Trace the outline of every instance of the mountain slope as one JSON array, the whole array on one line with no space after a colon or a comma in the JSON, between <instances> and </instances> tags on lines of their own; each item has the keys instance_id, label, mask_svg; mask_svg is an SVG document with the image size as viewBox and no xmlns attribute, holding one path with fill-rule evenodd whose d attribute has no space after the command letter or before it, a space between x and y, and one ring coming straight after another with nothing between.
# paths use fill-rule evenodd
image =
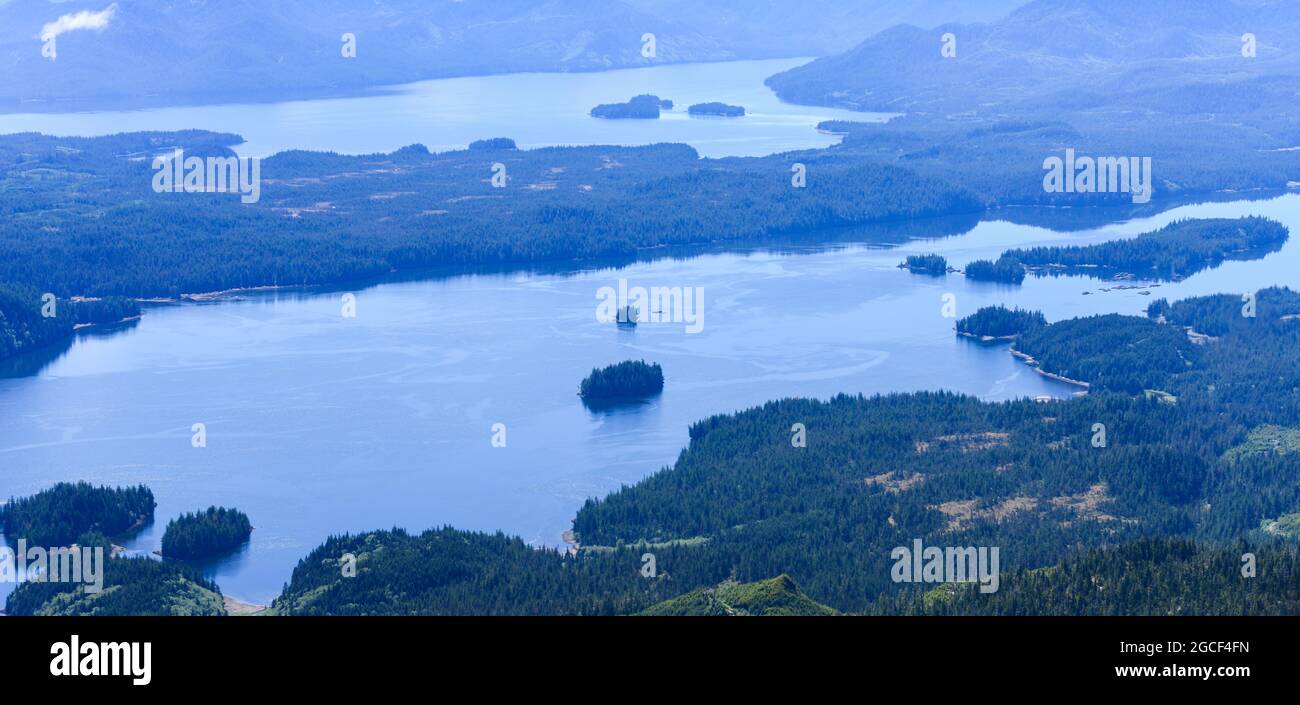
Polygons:
<instances>
[{"instance_id":1,"label":"mountain slope","mask_svg":"<svg viewBox=\"0 0 1300 705\"><path fill-rule=\"evenodd\" d=\"M806 596L789 576L783 575L773 579L744 584L724 583L715 588L703 588L656 605L642 612L642 616L833 616L838 614L835 610L819 603Z\"/></svg>"},{"instance_id":2,"label":"mountain slope","mask_svg":"<svg viewBox=\"0 0 1300 705\"><path fill-rule=\"evenodd\" d=\"M74 582L24 582L6 599L5 612L12 616L226 616L222 593L217 586L194 569L179 563L159 561L147 558L110 558L102 565L103 575L102 592L86 593L82 584Z\"/></svg>"},{"instance_id":3,"label":"mountain slope","mask_svg":"<svg viewBox=\"0 0 1300 705\"><path fill-rule=\"evenodd\" d=\"M992 21L1025 4L1026 0L896 0L892 2L874 2L866 0L720 0L623 0L627 4L645 11L676 18L688 25L705 28L708 34L724 38L738 53L746 56L759 55L777 45L785 56L822 56L847 50L880 31L901 24L931 27L957 22Z\"/></svg>"},{"instance_id":4,"label":"mountain slope","mask_svg":"<svg viewBox=\"0 0 1300 705\"><path fill-rule=\"evenodd\" d=\"M922 173L940 174L987 197L992 205L1078 205L1135 200L1126 188L1104 188L1085 193L1050 188L1043 175L1048 158L1066 159L1070 149L1090 157L1118 155L1151 160L1152 200L1220 192L1289 189L1300 185L1300 120L1294 109L1300 77L1300 3L1277 0L1156 0L1124 4L1099 0L1037 0L991 24L954 24L926 30L911 26L894 27L842 54L821 59L768 78L768 85L789 102L905 113L886 124L835 121L822 128L845 136L842 144L827 152L901 164ZM956 56L944 58L942 35L955 34ZM1255 57L1243 56L1243 34L1255 36Z\"/></svg>"},{"instance_id":5,"label":"mountain slope","mask_svg":"<svg viewBox=\"0 0 1300 705\"><path fill-rule=\"evenodd\" d=\"M603 0L496 0L492 2L454 2L450 0L380 0L374 3L355 3L344 0L281 0L275 3L235 0L218 3L134 0L96 3L51 3L46 0L16 0L0 8L0 57L0 69L14 81L5 80L0 96L12 110L16 102L158 98L171 100L265 93L319 93L444 76L535 70L589 70L648 63L640 57L642 32L659 34L659 56L665 61L729 59L714 41L689 28ZM41 55L40 28L62 15L77 10L105 11L113 7L104 29L71 31L57 38L57 60L51 61ZM356 59L343 58L343 33L356 34ZM46 107L28 102L24 110Z\"/></svg>"},{"instance_id":6,"label":"mountain slope","mask_svg":"<svg viewBox=\"0 0 1300 705\"><path fill-rule=\"evenodd\" d=\"M1018 571L1004 577L1000 591L986 596L967 586L945 584L924 593L909 593L876 606L872 613L898 615L1031 615L1077 616L1300 615L1300 557L1295 546L1279 542L1257 546L1202 544L1181 539L1162 538L1091 549L1069 555L1055 565L1039 569ZM1244 575L1249 555L1267 568Z\"/></svg>"},{"instance_id":7,"label":"mountain slope","mask_svg":"<svg viewBox=\"0 0 1300 705\"><path fill-rule=\"evenodd\" d=\"M768 84L784 99L800 103L834 105L858 110L937 111L1002 111L1054 107L1075 109L1121 103L1131 108L1179 111L1234 108L1246 111L1273 94L1294 98L1293 84L1277 80L1278 75L1294 78L1300 71L1293 55L1300 46L1300 5L1282 0L1163 0L1126 4L1095 0L1036 0L992 24L949 24L930 30L901 25L871 38L851 50L771 77ZM946 58L941 54L941 34L956 35L956 57ZM1243 57L1243 34L1256 34L1257 57Z\"/></svg>"}]
</instances>

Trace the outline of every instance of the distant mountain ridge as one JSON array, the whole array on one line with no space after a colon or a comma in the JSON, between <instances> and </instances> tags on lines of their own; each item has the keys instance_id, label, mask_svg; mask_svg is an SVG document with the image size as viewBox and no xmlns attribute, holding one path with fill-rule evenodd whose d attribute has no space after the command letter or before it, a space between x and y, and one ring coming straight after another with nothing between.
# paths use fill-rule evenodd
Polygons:
<instances>
[{"instance_id":1,"label":"distant mountain ridge","mask_svg":"<svg viewBox=\"0 0 1300 705\"><path fill-rule=\"evenodd\" d=\"M928 30L900 25L873 37L847 52L818 60L770 78L768 84L786 101L857 109L917 112L996 111L1054 108L1074 109L1121 103L1128 108L1181 112L1222 109L1226 100L1238 101L1244 109L1271 96L1294 96L1294 85L1277 77L1295 78L1300 71L1295 55L1300 46L1300 4L1286 0L1153 0L1132 4L1095 0L1035 0L996 22L985 24L951 24ZM956 57L941 56L941 38L946 32L956 36ZM1245 34L1255 35L1256 56L1247 59L1242 52Z\"/></svg>"},{"instance_id":2,"label":"distant mountain ridge","mask_svg":"<svg viewBox=\"0 0 1300 705\"><path fill-rule=\"evenodd\" d=\"M1028 0L895 0L888 2L860 0L623 0L626 5L676 18L690 26L706 28L709 33L733 32L736 52L747 55L763 51L763 45L778 45L789 56L823 56L849 49L878 32L900 24L932 27L949 23L990 21L1003 17Z\"/></svg>"},{"instance_id":3,"label":"distant mountain ridge","mask_svg":"<svg viewBox=\"0 0 1300 705\"><path fill-rule=\"evenodd\" d=\"M63 110L101 104L189 103L355 93L366 88L433 78L528 71L588 71L671 63L818 55L839 51L898 21L933 23L997 17L1025 0L993 0L974 10L952 0L814 0L812 13L805 2L720 0L704 8L677 0L377 0L365 4L344 0L225 0L218 4L177 0L8 0L0 6L0 112ZM41 33L46 24L80 12L105 13L100 28L70 30L57 36L55 60L42 55ZM356 34L356 58L343 58L343 34ZM655 57L642 56L643 35L655 34ZM847 34L825 34L833 26Z\"/></svg>"}]
</instances>

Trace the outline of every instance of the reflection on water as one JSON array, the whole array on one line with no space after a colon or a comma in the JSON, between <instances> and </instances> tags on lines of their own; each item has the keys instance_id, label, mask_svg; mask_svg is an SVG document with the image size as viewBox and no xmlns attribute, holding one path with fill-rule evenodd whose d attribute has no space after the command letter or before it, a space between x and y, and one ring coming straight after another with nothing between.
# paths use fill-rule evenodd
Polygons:
<instances>
[{"instance_id":1,"label":"reflection on water","mask_svg":"<svg viewBox=\"0 0 1300 705\"><path fill-rule=\"evenodd\" d=\"M186 562L206 575L214 575L223 570L239 570L252 558L251 549L251 542L246 542L224 554L199 560Z\"/></svg>"},{"instance_id":2,"label":"reflection on water","mask_svg":"<svg viewBox=\"0 0 1300 705\"><path fill-rule=\"evenodd\" d=\"M25 377L36 375L72 349L80 338L109 338L129 332L139 324L139 318L112 325L101 325L77 330L73 336L25 354L8 358L0 359L0 379Z\"/></svg>"},{"instance_id":3,"label":"reflection on water","mask_svg":"<svg viewBox=\"0 0 1300 705\"><path fill-rule=\"evenodd\" d=\"M59 358L72 348L76 337L71 337L22 355L0 359L0 379L24 377L35 375Z\"/></svg>"},{"instance_id":4,"label":"reflection on water","mask_svg":"<svg viewBox=\"0 0 1300 705\"><path fill-rule=\"evenodd\" d=\"M649 398L607 399L591 399L585 398L581 399L583 406L594 415L638 415L648 408L653 407L659 395Z\"/></svg>"},{"instance_id":5,"label":"reflection on water","mask_svg":"<svg viewBox=\"0 0 1300 705\"><path fill-rule=\"evenodd\" d=\"M1145 204L1134 204L1122 202L1102 206L1066 207L1018 206L996 209L985 215L985 219L1005 220L1012 223L1050 229L1062 232L1075 232L1100 228L1112 223L1153 218L1177 208L1216 203L1232 203L1241 201L1242 193L1221 193L1207 195L1162 197ZM1251 195L1252 200L1268 200L1283 196L1285 192L1261 192Z\"/></svg>"}]
</instances>

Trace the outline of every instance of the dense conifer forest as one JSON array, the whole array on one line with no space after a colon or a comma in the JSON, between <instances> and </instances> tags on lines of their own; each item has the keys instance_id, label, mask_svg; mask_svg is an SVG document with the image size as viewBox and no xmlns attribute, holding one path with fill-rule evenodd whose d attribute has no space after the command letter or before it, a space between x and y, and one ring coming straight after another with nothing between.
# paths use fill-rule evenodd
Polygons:
<instances>
[{"instance_id":1,"label":"dense conifer forest","mask_svg":"<svg viewBox=\"0 0 1300 705\"><path fill-rule=\"evenodd\" d=\"M494 142L490 147L434 155L418 144L390 154L358 156L289 151L262 161L260 202L244 205L236 193L154 193L152 165L143 156L184 148L186 156L229 156L239 137L198 132L140 133L98 138L57 138L24 133L0 138L0 283L53 293L61 299L78 296L172 297L244 287L324 284L451 265L497 265L562 260L634 257L645 248L791 235L829 227L979 211L975 196L940 178L917 178L905 168L808 155L806 187L793 186L791 169L803 156L781 155L755 159L703 160L687 145L509 150ZM505 187L493 186L494 164L504 164Z\"/></svg>"},{"instance_id":2,"label":"dense conifer forest","mask_svg":"<svg viewBox=\"0 0 1300 705\"><path fill-rule=\"evenodd\" d=\"M1180 616L1201 615L1255 616L1300 614L1300 553L1295 545L1276 542L1263 546L1206 544L1177 538L1152 538L1115 546L1106 546L1072 553L1054 565L1005 575L999 592L984 596L970 586L947 584L926 592L906 592L873 607L871 614L910 615Z\"/></svg>"},{"instance_id":3,"label":"dense conifer forest","mask_svg":"<svg viewBox=\"0 0 1300 705\"><path fill-rule=\"evenodd\" d=\"M1074 380L1086 381L1094 387L1134 394L1149 390L1161 390L1167 387L1172 377L1195 367L1204 352L1189 340L1184 330L1139 317L1109 314L1060 322L1051 326L1029 330L1019 337L1013 347L1018 351L1035 359L1043 370Z\"/></svg>"},{"instance_id":4,"label":"dense conifer forest","mask_svg":"<svg viewBox=\"0 0 1300 705\"><path fill-rule=\"evenodd\" d=\"M641 578L639 555L626 552L595 557L572 557L527 545L519 538L442 528L414 535L399 529L330 538L300 562L285 590L272 606L274 613L289 615L356 615L397 614L451 615L532 615L555 614L605 615L633 613L675 595L663 580Z\"/></svg>"}]
</instances>

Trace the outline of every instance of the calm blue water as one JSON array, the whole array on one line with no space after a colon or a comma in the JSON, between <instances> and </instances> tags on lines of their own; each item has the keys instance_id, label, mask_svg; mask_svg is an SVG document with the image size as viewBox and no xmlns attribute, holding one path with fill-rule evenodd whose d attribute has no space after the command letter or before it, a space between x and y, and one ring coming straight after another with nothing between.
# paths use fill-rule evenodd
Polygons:
<instances>
[{"instance_id":1,"label":"calm blue water","mask_svg":"<svg viewBox=\"0 0 1300 705\"><path fill-rule=\"evenodd\" d=\"M808 60L781 59L710 64L691 64L579 74L518 74L433 80L398 86L393 95L291 102L56 114L0 114L0 133L35 131L56 135L107 135L126 131L200 129L241 134L248 142L237 150L244 156L262 157L293 148L356 154L387 152L420 142L434 151L460 150L476 139L511 136L523 148L563 145L642 145L663 142L686 142L707 157L760 156L792 150L827 147L840 138L818 133L814 126L825 119L882 120L887 116L781 103L763 84L764 79ZM677 104L659 120L601 120L589 117L589 110L600 103L622 102L640 93L654 93ZM746 107L750 114L740 119L692 118L685 113L690 104L715 101Z\"/></svg>"},{"instance_id":2,"label":"calm blue water","mask_svg":"<svg viewBox=\"0 0 1300 705\"><path fill-rule=\"evenodd\" d=\"M354 291L266 292L212 304L155 307L134 327L80 336L67 350L0 374L0 498L28 495L60 481L150 485L158 498L157 520L127 545L137 552L155 551L169 518L214 504L241 508L256 525L249 547L207 568L228 595L264 604L277 594L297 561L331 534L400 526L415 530L447 524L466 529L503 530L539 545L556 546L582 501L630 484L671 463L686 444L689 424L714 414L736 412L780 397L948 389L996 400L1042 395L1067 398L1075 388L1043 379L999 348L959 340L941 311L944 294L955 294L959 317L994 303L1040 309L1052 320L1104 312L1140 313L1152 298L1250 291L1277 283L1300 288L1300 238L1263 260L1222 266L1142 294L1083 277L1031 279L1019 287L915 276L895 268L907 254L939 252L957 266L1018 245L1093 242L1135 235L1186 217L1270 216L1300 232L1300 194L1263 201L1191 205L1151 217L1067 234L993 219L957 236L943 222L919 223L912 234L935 238L902 244L886 229L834 234L837 243L740 252L697 253L619 267L502 274L465 274L382 284ZM777 61L654 69L630 92L625 73L543 77L570 86L571 106L541 120L529 104L542 77L501 77L428 82L397 98L336 101L72 116L41 116L43 130L83 132L205 127L246 133L254 154L292 146L370 152L421 140L434 148L494 134L513 135L525 145L559 142L569 129L577 142L702 141L746 154L817 145L810 123L835 112L779 106L772 111L802 125L792 130L782 119L752 131L675 117L654 125L586 122L589 105L649 90L683 103L711 98L758 107L762 80ZM692 336L682 324L645 324L630 332L596 321L597 291L624 278L633 286L702 287L705 327ZM575 394L579 380L595 366L640 357L665 366L666 392L649 404L599 412L585 409ZM418 125L384 111L395 104L438 106L448 84L466 86L456 109ZM507 102L517 113L500 126L463 125L448 117ZM207 448L191 448L191 425L207 425ZM733 82L695 83L708 71L734 71ZM356 294L357 317L341 316L344 293ZM492 426L507 426L507 447L492 447ZM517 95L487 97L491 85L517 86ZM0 117L0 131L23 128L20 117ZM245 123L213 124L222 109ZM366 119L341 119L339 108Z\"/></svg>"}]
</instances>

